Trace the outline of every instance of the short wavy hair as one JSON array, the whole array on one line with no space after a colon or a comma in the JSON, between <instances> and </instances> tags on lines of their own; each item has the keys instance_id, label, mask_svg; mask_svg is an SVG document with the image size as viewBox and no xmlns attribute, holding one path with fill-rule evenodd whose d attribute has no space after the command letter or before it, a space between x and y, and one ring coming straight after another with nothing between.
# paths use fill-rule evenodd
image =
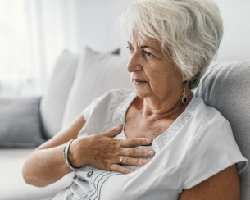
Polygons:
<instances>
[{"instance_id":1,"label":"short wavy hair","mask_svg":"<svg viewBox=\"0 0 250 200\"><path fill-rule=\"evenodd\" d=\"M122 36L133 42L136 35L138 35L145 40L147 36L160 42L163 55L168 58L170 57L180 69L184 80L192 78L189 83L190 90L197 87L201 77L205 72L208 66L217 52L220 45L223 33L223 23L219 9L215 2L211 0L143 0L132 3L128 9L122 13L119 19Z\"/></svg>"}]
</instances>

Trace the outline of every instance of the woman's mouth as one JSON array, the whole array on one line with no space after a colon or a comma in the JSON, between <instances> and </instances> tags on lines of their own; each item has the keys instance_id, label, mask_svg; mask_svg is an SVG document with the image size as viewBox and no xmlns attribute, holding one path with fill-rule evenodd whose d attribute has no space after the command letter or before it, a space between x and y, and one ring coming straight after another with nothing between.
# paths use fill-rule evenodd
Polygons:
<instances>
[{"instance_id":1,"label":"woman's mouth","mask_svg":"<svg viewBox=\"0 0 250 200\"><path fill-rule=\"evenodd\" d=\"M134 85L139 85L147 82L148 81L144 81L139 79L134 79L134 83L133 81Z\"/></svg>"}]
</instances>

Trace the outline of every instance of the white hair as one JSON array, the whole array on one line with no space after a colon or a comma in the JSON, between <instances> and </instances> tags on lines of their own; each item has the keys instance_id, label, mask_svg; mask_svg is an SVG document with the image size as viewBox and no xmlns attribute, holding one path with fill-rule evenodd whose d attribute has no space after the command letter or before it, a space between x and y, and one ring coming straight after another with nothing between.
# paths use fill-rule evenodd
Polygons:
<instances>
[{"instance_id":1,"label":"white hair","mask_svg":"<svg viewBox=\"0 0 250 200\"><path fill-rule=\"evenodd\" d=\"M132 43L137 35L146 40L146 36L156 40L160 42L163 53L165 57L170 57L176 64L179 68L182 74L184 80L192 78L189 84L191 89L196 88L201 77L206 70L207 66L210 64L220 45L223 33L223 23L219 9L216 4L216 3L211 0L143 0L132 3L128 9L122 13L120 20L122 37L129 38Z\"/></svg>"}]
</instances>

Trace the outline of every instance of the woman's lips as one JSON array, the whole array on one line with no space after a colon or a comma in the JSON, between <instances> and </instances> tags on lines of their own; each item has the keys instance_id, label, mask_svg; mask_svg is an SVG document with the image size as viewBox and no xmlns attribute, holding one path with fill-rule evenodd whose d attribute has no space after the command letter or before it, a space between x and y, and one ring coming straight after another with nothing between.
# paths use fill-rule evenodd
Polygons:
<instances>
[{"instance_id":1,"label":"woman's lips","mask_svg":"<svg viewBox=\"0 0 250 200\"><path fill-rule=\"evenodd\" d=\"M147 82L148 81L144 81L139 79L134 79L134 82L132 82L136 85L139 85Z\"/></svg>"}]
</instances>

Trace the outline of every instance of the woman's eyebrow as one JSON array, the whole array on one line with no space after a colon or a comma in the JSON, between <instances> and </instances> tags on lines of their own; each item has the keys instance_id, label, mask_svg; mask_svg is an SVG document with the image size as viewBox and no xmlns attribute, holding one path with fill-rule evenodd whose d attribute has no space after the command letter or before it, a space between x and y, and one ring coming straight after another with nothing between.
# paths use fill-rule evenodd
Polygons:
<instances>
[{"instance_id":1,"label":"woman's eyebrow","mask_svg":"<svg viewBox=\"0 0 250 200\"><path fill-rule=\"evenodd\" d=\"M158 53L160 53L157 49L150 47L149 47L145 45L144 46L140 46L140 48L147 48L152 49ZM132 46L130 42L128 41L127 40L128 45Z\"/></svg>"},{"instance_id":2,"label":"woman's eyebrow","mask_svg":"<svg viewBox=\"0 0 250 200\"><path fill-rule=\"evenodd\" d=\"M153 50L157 52L157 53L161 53L156 49L151 47L145 46L140 46L140 48L148 48Z\"/></svg>"}]
</instances>

